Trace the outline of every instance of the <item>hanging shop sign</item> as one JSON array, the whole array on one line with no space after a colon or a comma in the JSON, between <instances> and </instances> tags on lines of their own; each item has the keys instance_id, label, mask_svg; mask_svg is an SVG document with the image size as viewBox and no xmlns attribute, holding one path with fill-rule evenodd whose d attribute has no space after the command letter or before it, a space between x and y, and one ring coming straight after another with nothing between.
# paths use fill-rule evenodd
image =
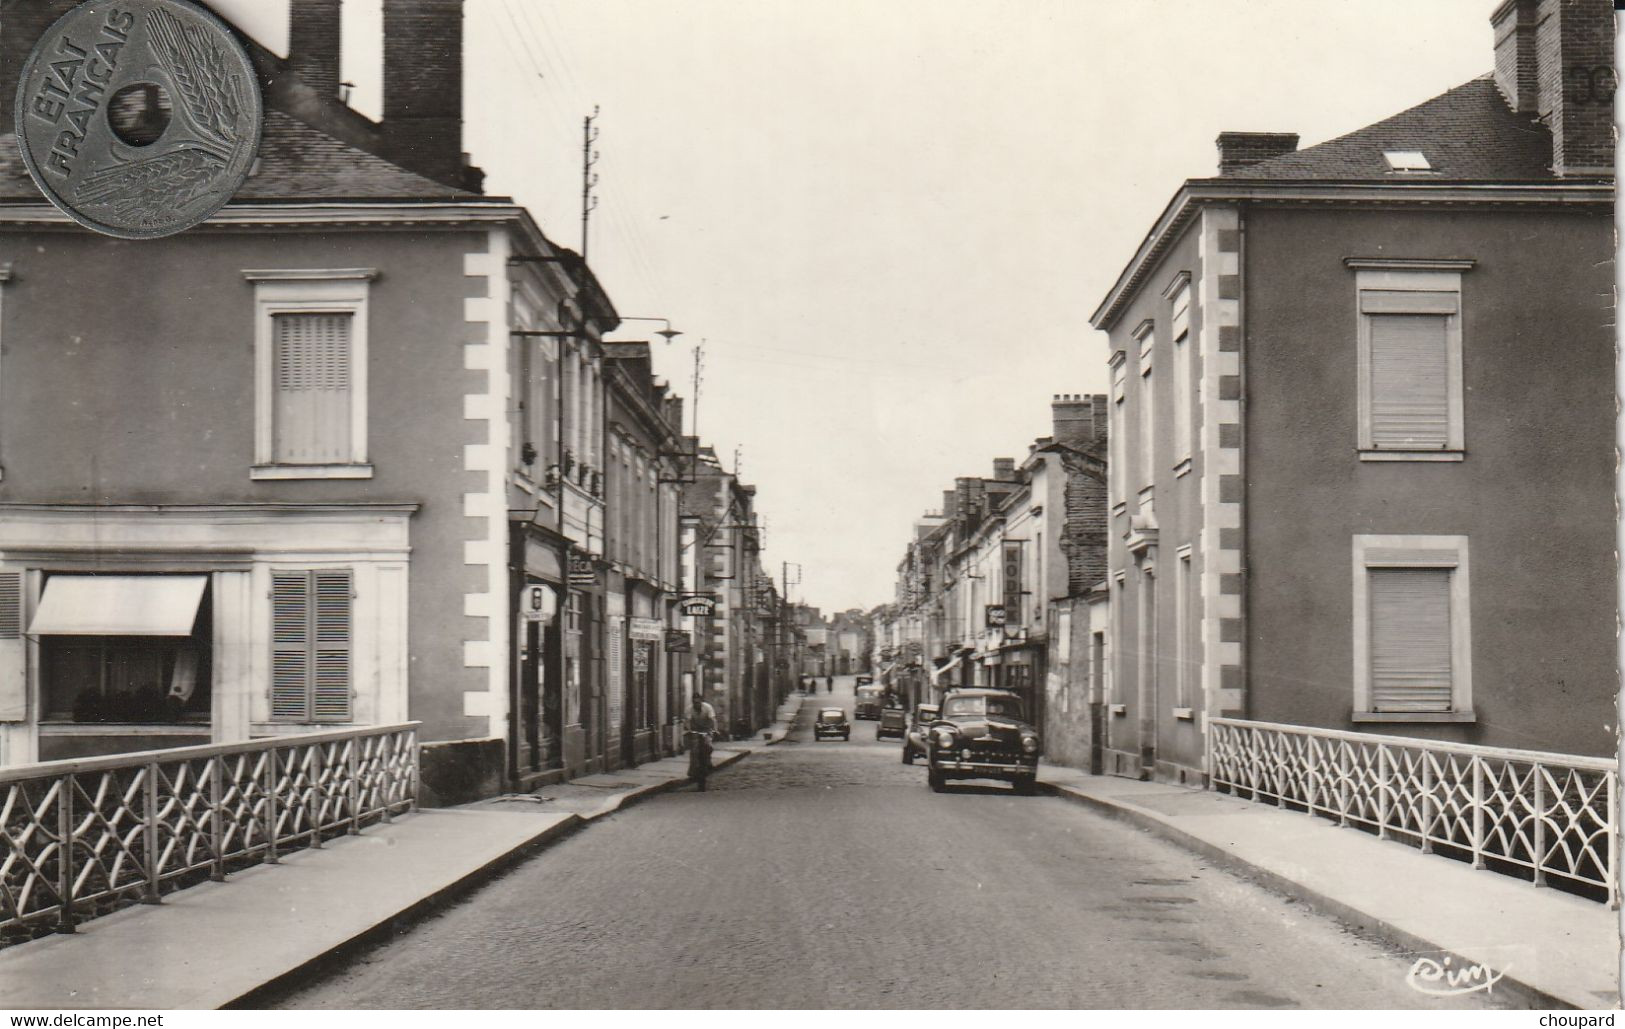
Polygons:
<instances>
[{"instance_id":1,"label":"hanging shop sign","mask_svg":"<svg viewBox=\"0 0 1625 1029\"><path fill-rule=\"evenodd\" d=\"M693 596L683 598L679 601L677 606L679 613L685 616L702 617L711 617L716 611L716 600L709 596Z\"/></svg>"},{"instance_id":2,"label":"hanging shop sign","mask_svg":"<svg viewBox=\"0 0 1625 1029\"><path fill-rule=\"evenodd\" d=\"M669 653L687 653L692 651L692 637L688 632L680 629L669 629L665 630L665 651Z\"/></svg>"},{"instance_id":3,"label":"hanging shop sign","mask_svg":"<svg viewBox=\"0 0 1625 1029\"><path fill-rule=\"evenodd\" d=\"M629 621L629 628L628 633L629 639L636 641L651 641L658 642L664 640L664 627L658 619L634 616Z\"/></svg>"},{"instance_id":4,"label":"hanging shop sign","mask_svg":"<svg viewBox=\"0 0 1625 1029\"><path fill-rule=\"evenodd\" d=\"M985 626L992 628L1003 627L1006 623L1006 609L1004 605L985 605Z\"/></svg>"},{"instance_id":5,"label":"hanging shop sign","mask_svg":"<svg viewBox=\"0 0 1625 1029\"><path fill-rule=\"evenodd\" d=\"M1004 625L1020 625L1022 604L1020 600L1023 593L1023 551L1022 542L1008 540L1003 543L1003 580L1006 615Z\"/></svg>"}]
</instances>

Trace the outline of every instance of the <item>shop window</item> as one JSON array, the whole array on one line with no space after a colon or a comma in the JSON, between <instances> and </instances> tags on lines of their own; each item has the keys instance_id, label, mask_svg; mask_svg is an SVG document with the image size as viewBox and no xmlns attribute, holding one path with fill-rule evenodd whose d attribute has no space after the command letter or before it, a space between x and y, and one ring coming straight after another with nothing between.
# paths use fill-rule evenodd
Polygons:
<instances>
[{"instance_id":1,"label":"shop window","mask_svg":"<svg viewBox=\"0 0 1625 1029\"><path fill-rule=\"evenodd\" d=\"M82 576L60 575L49 577L30 631L40 643L42 720L46 722L148 724L208 723L211 704L212 626L206 576Z\"/></svg>"}]
</instances>

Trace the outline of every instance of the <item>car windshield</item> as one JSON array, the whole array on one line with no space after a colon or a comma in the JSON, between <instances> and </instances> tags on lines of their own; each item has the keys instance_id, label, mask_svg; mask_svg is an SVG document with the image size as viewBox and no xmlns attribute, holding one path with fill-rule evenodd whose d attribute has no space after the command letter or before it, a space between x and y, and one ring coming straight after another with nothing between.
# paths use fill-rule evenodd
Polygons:
<instances>
[{"instance_id":1,"label":"car windshield","mask_svg":"<svg viewBox=\"0 0 1625 1029\"><path fill-rule=\"evenodd\" d=\"M916 712L916 720L920 722L927 722L935 720L938 716L938 708L931 706L923 706Z\"/></svg>"},{"instance_id":2,"label":"car windshield","mask_svg":"<svg viewBox=\"0 0 1625 1029\"><path fill-rule=\"evenodd\" d=\"M880 691L878 687L864 687L857 690L856 695L860 700L873 700L879 697Z\"/></svg>"},{"instance_id":3,"label":"car windshield","mask_svg":"<svg viewBox=\"0 0 1625 1029\"><path fill-rule=\"evenodd\" d=\"M844 721L845 717L843 710L825 710L820 713L820 719L826 721Z\"/></svg>"},{"instance_id":4,"label":"car windshield","mask_svg":"<svg viewBox=\"0 0 1625 1029\"><path fill-rule=\"evenodd\" d=\"M999 716L1018 719L1023 717L1022 707L1019 701L1013 698L976 696L972 697L949 698L944 705L944 713L946 718L960 718L990 716Z\"/></svg>"}]
</instances>

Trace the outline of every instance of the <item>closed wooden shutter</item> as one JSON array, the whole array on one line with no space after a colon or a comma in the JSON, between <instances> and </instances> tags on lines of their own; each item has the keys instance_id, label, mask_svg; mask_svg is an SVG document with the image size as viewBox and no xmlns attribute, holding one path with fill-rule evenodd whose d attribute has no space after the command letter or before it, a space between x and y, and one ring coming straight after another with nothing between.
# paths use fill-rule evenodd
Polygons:
<instances>
[{"instance_id":1,"label":"closed wooden shutter","mask_svg":"<svg viewBox=\"0 0 1625 1029\"><path fill-rule=\"evenodd\" d=\"M349 570L325 570L312 573L315 597L314 613L315 645L313 658L312 707L313 721L348 721L351 717L351 607L352 591L351 576Z\"/></svg>"},{"instance_id":2,"label":"closed wooden shutter","mask_svg":"<svg viewBox=\"0 0 1625 1029\"><path fill-rule=\"evenodd\" d=\"M1369 569L1371 676L1371 702L1373 711L1450 711L1452 702L1451 573L1450 569Z\"/></svg>"},{"instance_id":3,"label":"closed wooden shutter","mask_svg":"<svg viewBox=\"0 0 1625 1029\"><path fill-rule=\"evenodd\" d=\"M309 688L310 614L309 575L305 572L272 572L272 673L270 699L271 717L275 720L306 720L309 716Z\"/></svg>"},{"instance_id":4,"label":"closed wooden shutter","mask_svg":"<svg viewBox=\"0 0 1625 1029\"><path fill-rule=\"evenodd\" d=\"M351 459L351 314L342 313L275 314L274 318L275 369L274 460L286 464L319 464L348 463Z\"/></svg>"},{"instance_id":5,"label":"closed wooden shutter","mask_svg":"<svg viewBox=\"0 0 1625 1029\"><path fill-rule=\"evenodd\" d=\"M21 572L0 572L0 639L16 639L21 637Z\"/></svg>"},{"instance_id":6,"label":"closed wooden shutter","mask_svg":"<svg viewBox=\"0 0 1625 1029\"><path fill-rule=\"evenodd\" d=\"M1431 314L1372 314L1370 318L1370 416L1372 445L1379 448L1442 449L1449 445L1449 383L1446 316Z\"/></svg>"},{"instance_id":7,"label":"closed wooden shutter","mask_svg":"<svg viewBox=\"0 0 1625 1029\"><path fill-rule=\"evenodd\" d=\"M348 570L273 572L271 717L276 720L305 721L347 721L351 719L352 577Z\"/></svg>"},{"instance_id":8,"label":"closed wooden shutter","mask_svg":"<svg viewBox=\"0 0 1625 1029\"><path fill-rule=\"evenodd\" d=\"M608 723L617 732L622 718L624 695L624 661L622 644L623 618L612 618L609 623L608 642Z\"/></svg>"}]
</instances>

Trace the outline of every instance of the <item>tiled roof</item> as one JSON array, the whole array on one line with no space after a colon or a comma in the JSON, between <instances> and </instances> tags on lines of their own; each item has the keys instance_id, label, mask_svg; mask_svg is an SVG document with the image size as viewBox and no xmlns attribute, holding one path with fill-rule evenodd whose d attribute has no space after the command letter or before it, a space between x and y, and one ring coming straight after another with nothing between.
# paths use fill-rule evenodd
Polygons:
<instances>
[{"instance_id":1,"label":"tiled roof","mask_svg":"<svg viewBox=\"0 0 1625 1029\"><path fill-rule=\"evenodd\" d=\"M1458 181L1510 181L1553 180L1549 130L1530 116L1514 114L1490 75L1484 75L1404 112L1349 134L1302 150L1263 161L1225 174L1224 179L1397 181L1435 178ZM1394 173L1383 156L1384 150L1419 150L1425 155L1435 174Z\"/></svg>"},{"instance_id":2,"label":"tiled roof","mask_svg":"<svg viewBox=\"0 0 1625 1029\"><path fill-rule=\"evenodd\" d=\"M473 195L428 179L320 131L281 111L267 110L256 169L235 196L243 200L286 199L400 199L468 197ZM40 195L20 157L15 134L0 135L0 199L40 199Z\"/></svg>"}]
</instances>

